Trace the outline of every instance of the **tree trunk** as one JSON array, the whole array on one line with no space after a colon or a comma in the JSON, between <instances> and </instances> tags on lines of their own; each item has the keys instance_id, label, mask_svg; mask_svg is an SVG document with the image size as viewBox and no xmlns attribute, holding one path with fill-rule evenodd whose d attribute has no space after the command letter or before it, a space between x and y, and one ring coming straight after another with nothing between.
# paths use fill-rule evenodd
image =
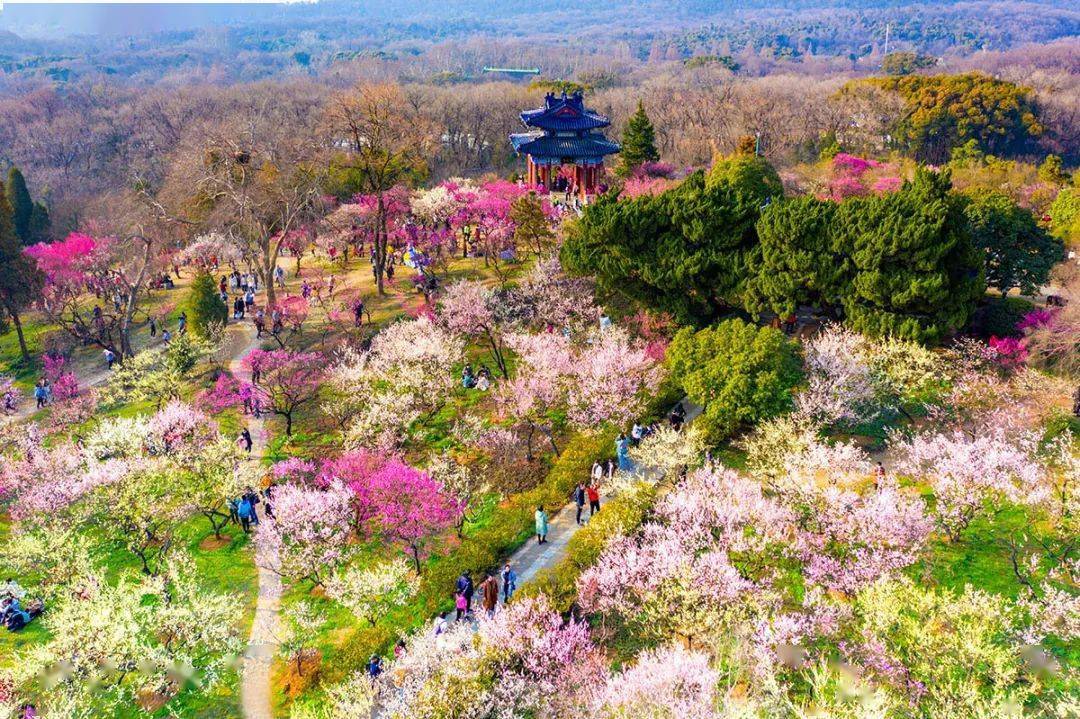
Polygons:
<instances>
[{"instance_id":1,"label":"tree trunk","mask_svg":"<svg viewBox=\"0 0 1080 719\"><path fill-rule=\"evenodd\" d=\"M146 238L141 238L144 244L143 261L135 280L128 287L128 296L124 314L121 323L120 331L121 349L118 359L123 362L124 357L134 357L134 351L131 342L131 327L137 306L138 295L143 283L149 265L152 252L152 241Z\"/></svg>"},{"instance_id":2,"label":"tree trunk","mask_svg":"<svg viewBox=\"0 0 1080 719\"><path fill-rule=\"evenodd\" d=\"M8 311L16 331L21 355L25 362L30 362L31 359L25 339L23 330L18 312Z\"/></svg>"},{"instance_id":3,"label":"tree trunk","mask_svg":"<svg viewBox=\"0 0 1080 719\"><path fill-rule=\"evenodd\" d=\"M385 271L387 256L387 246L388 242L387 221L383 195L380 191L378 198L378 207L374 237L375 247L375 263L377 291L379 295L385 295Z\"/></svg>"}]
</instances>

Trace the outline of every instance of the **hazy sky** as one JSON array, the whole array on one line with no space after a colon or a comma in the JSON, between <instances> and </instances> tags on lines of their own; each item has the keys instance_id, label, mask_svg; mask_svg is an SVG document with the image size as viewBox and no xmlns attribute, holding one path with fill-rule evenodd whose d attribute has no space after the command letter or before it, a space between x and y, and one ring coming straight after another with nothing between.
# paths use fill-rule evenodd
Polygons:
<instances>
[{"instance_id":1,"label":"hazy sky","mask_svg":"<svg viewBox=\"0 0 1080 719\"><path fill-rule=\"evenodd\" d=\"M134 2L127 0L106 3L98 2L13 2L0 0L0 29L31 37L55 37L70 34L114 34L125 35L162 30L180 30L275 14L282 11L282 5L264 0L236 0L226 3L215 3L168 0L156 3Z\"/></svg>"}]
</instances>

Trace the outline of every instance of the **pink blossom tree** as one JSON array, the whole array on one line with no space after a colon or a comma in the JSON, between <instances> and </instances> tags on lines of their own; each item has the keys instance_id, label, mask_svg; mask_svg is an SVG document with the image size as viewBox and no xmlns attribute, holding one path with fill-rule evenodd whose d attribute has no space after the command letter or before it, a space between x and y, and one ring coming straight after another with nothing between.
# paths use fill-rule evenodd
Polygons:
<instances>
[{"instance_id":1,"label":"pink blossom tree","mask_svg":"<svg viewBox=\"0 0 1080 719\"><path fill-rule=\"evenodd\" d=\"M352 508L353 494L341 482L334 482L324 489L290 484L279 485L274 492L274 521L261 522L254 533L259 556L268 558L270 564L266 568L285 576L321 584L326 575L347 558L352 527Z\"/></svg>"},{"instance_id":2,"label":"pink blossom tree","mask_svg":"<svg viewBox=\"0 0 1080 719\"><path fill-rule=\"evenodd\" d=\"M898 471L925 479L933 489L937 522L953 541L958 541L962 532L979 513L1001 507L1003 502L1032 505L1045 501L1050 492L1045 469L1037 458L1040 437L1037 432L1012 428L1000 422L990 424L973 437L959 431L919 434L894 446L898 461Z\"/></svg>"},{"instance_id":3,"label":"pink blossom tree","mask_svg":"<svg viewBox=\"0 0 1080 719\"><path fill-rule=\"evenodd\" d=\"M304 352L281 349L269 351L258 349L251 352L243 359L243 365L250 374L252 381L242 381L228 372L219 376L213 388L203 395L203 400L213 412L230 407L242 406L255 412L268 411L282 417L286 423L286 435L291 436L296 412L318 400L325 363L324 357L319 352Z\"/></svg>"},{"instance_id":4,"label":"pink blossom tree","mask_svg":"<svg viewBox=\"0 0 1080 719\"><path fill-rule=\"evenodd\" d=\"M346 453L337 459L325 463L320 473L323 481L343 482L353 493L353 522L367 536L379 536L402 546L412 560L417 574L421 572L423 559L433 538L456 525L464 509L462 503L452 497L426 473L410 466L395 456L383 456L361 450Z\"/></svg>"},{"instance_id":5,"label":"pink blossom tree","mask_svg":"<svg viewBox=\"0 0 1080 719\"><path fill-rule=\"evenodd\" d=\"M633 341L621 330L609 329L591 337L591 342L576 346L566 335L548 332L536 334L519 333L507 335L504 342L520 357L514 378L499 386L497 399L502 410L517 420L544 434L558 453L551 424L551 414L557 410L564 410L570 423L580 427L596 427L605 423L624 424L632 419L640 409L645 397L658 383L662 375L654 359L649 356L643 343Z\"/></svg>"},{"instance_id":6,"label":"pink blossom tree","mask_svg":"<svg viewBox=\"0 0 1080 719\"><path fill-rule=\"evenodd\" d=\"M611 676L593 701L593 712L600 717L679 717L687 719L717 719L717 688L720 678L719 672L711 667L708 655L676 648L643 651L631 666Z\"/></svg>"},{"instance_id":7,"label":"pink blossom tree","mask_svg":"<svg viewBox=\"0 0 1080 719\"><path fill-rule=\"evenodd\" d=\"M112 237L95 237L81 233L72 233L62 240L51 243L39 243L26 249L26 253L36 261L45 278L42 306L50 320L77 339L114 352L121 359L134 355L131 334L139 300L146 287L147 282L161 262L157 240L152 236L134 235L122 241ZM88 292L99 300L90 312L86 312L85 297Z\"/></svg>"}]
</instances>

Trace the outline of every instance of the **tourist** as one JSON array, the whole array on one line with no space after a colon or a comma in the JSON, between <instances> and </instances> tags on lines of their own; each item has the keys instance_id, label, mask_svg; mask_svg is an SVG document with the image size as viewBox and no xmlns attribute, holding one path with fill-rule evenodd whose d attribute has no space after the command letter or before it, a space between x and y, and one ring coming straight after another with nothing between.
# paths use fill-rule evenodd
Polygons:
<instances>
[{"instance_id":1,"label":"tourist","mask_svg":"<svg viewBox=\"0 0 1080 719\"><path fill-rule=\"evenodd\" d=\"M244 299L245 309L250 310L254 307L255 301L255 294L253 289L249 286L247 291L245 294Z\"/></svg>"},{"instance_id":2,"label":"tourist","mask_svg":"<svg viewBox=\"0 0 1080 719\"><path fill-rule=\"evenodd\" d=\"M257 526L259 522L258 514L255 507L261 502L259 496L251 487L247 487L242 499L247 501L251 507L251 523Z\"/></svg>"},{"instance_id":3,"label":"tourist","mask_svg":"<svg viewBox=\"0 0 1080 719\"><path fill-rule=\"evenodd\" d=\"M499 594L499 587L497 579L489 573L481 586L483 606L488 617L493 616L498 602Z\"/></svg>"},{"instance_id":4,"label":"tourist","mask_svg":"<svg viewBox=\"0 0 1080 719\"><path fill-rule=\"evenodd\" d=\"M504 603L510 600L516 588L516 584L517 576L515 572L508 561L502 570L501 574L503 590L503 599Z\"/></svg>"},{"instance_id":5,"label":"tourist","mask_svg":"<svg viewBox=\"0 0 1080 719\"><path fill-rule=\"evenodd\" d=\"M607 462L606 472L606 476L609 480L614 477L615 469L615 460L610 458L609 458Z\"/></svg>"},{"instance_id":6,"label":"tourist","mask_svg":"<svg viewBox=\"0 0 1080 719\"><path fill-rule=\"evenodd\" d=\"M538 541L538 544L545 544L547 541L548 527L548 516L542 506L538 506L535 513L535 528Z\"/></svg>"},{"instance_id":7,"label":"tourist","mask_svg":"<svg viewBox=\"0 0 1080 719\"><path fill-rule=\"evenodd\" d=\"M476 381L476 388L483 392L489 391L491 384L491 375L489 370L485 367L481 365Z\"/></svg>"},{"instance_id":8,"label":"tourist","mask_svg":"<svg viewBox=\"0 0 1080 719\"><path fill-rule=\"evenodd\" d=\"M448 628L448 612L444 611L439 614L434 623L434 635L438 636L446 632Z\"/></svg>"},{"instance_id":9,"label":"tourist","mask_svg":"<svg viewBox=\"0 0 1080 719\"><path fill-rule=\"evenodd\" d=\"M222 275L220 279L218 287L219 289L219 294L227 294L228 285L226 276Z\"/></svg>"},{"instance_id":10,"label":"tourist","mask_svg":"<svg viewBox=\"0 0 1080 719\"><path fill-rule=\"evenodd\" d=\"M237 514L243 530L245 533L249 533L256 511L246 495L239 500L237 508Z\"/></svg>"},{"instance_id":11,"label":"tourist","mask_svg":"<svg viewBox=\"0 0 1080 719\"><path fill-rule=\"evenodd\" d=\"M455 598L456 621L462 621L463 618L467 617L469 609L468 600L463 592L458 592L454 594Z\"/></svg>"},{"instance_id":12,"label":"tourist","mask_svg":"<svg viewBox=\"0 0 1080 719\"><path fill-rule=\"evenodd\" d=\"M596 484L592 483L587 487L586 492L588 497L590 509L590 520L594 514L600 511L600 497L598 488Z\"/></svg>"},{"instance_id":13,"label":"tourist","mask_svg":"<svg viewBox=\"0 0 1080 719\"><path fill-rule=\"evenodd\" d=\"M262 337L265 330L265 314L264 310L260 308L254 316L253 321L257 331L257 339Z\"/></svg>"},{"instance_id":14,"label":"tourist","mask_svg":"<svg viewBox=\"0 0 1080 719\"><path fill-rule=\"evenodd\" d=\"M376 679L382 672L382 657L377 654L373 654L370 659L368 665L368 674L372 680Z\"/></svg>"},{"instance_id":15,"label":"tourist","mask_svg":"<svg viewBox=\"0 0 1080 719\"><path fill-rule=\"evenodd\" d=\"M685 408L684 410L681 400L673 409L669 417L670 426L676 431L680 430L685 419Z\"/></svg>"},{"instance_id":16,"label":"tourist","mask_svg":"<svg viewBox=\"0 0 1080 719\"><path fill-rule=\"evenodd\" d=\"M604 466L598 461L594 463L591 472L592 483L598 485L603 480L604 474Z\"/></svg>"},{"instance_id":17,"label":"tourist","mask_svg":"<svg viewBox=\"0 0 1080 719\"><path fill-rule=\"evenodd\" d=\"M238 295L233 302L233 318L237 320L243 319L245 310L244 302L242 297Z\"/></svg>"},{"instance_id":18,"label":"tourist","mask_svg":"<svg viewBox=\"0 0 1080 719\"><path fill-rule=\"evenodd\" d=\"M471 612L471 602L474 591L474 585L469 573L463 571L456 582L456 591L465 599L465 613Z\"/></svg>"},{"instance_id":19,"label":"tourist","mask_svg":"<svg viewBox=\"0 0 1080 719\"><path fill-rule=\"evenodd\" d=\"M162 333L162 340L164 345L169 346L171 339L171 334L168 329L164 329Z\"/></svg>"},{"instance_id":20,"label":"tourist","mask_svg":"<svg viewBox=\"0 0 1080 719\"><path fill-rule=\"evenodd\" d=\"M612 322L609 316L605 313L601 311L599 318L599 327L602 333L608 329L612 326Z\"/></svg>"},{"instance_id":21,"label":"tourist","mask_svg":"<svg viewBox=\"0 0 1080 719\"><path fill-rule=\"evenodd\" d=\"M615 442L616 456L618 463L618 467L620 471L629 472L633 471L633 463L628 454L629 448L629 440L625 434L620 434Z\"/></svg>"},{"instance_id":22,"label":"tourist","mask_svg":"<svg viewBox=\"0 0 1080 719\"><path fill-rule=\"evenodd\" d=\"M109 349L104 349L103 352L104 360L107 366L107 369L111 370L112 369L116 359L115 353Z\"/></svg>"},{"instance_id":23,"label":"tourist","mask_svg":"<svg viewBox=\"0 0 1080 719\"><path fill-rule=\"evenodd\" d=\"M876 490L880 489L885 478L886 472L882 462L878 461L875 469L874 486Z\"/></svg>"},{"instance_id":24,"label":"tourist","mask_svg":"<svg viewBox=\"0 0 1080 719\"><path fill-rule=\"evenodd\" d=\"M40 409L46 406L46 393L44 385L44 380L40 380L35 386L34 392L34 396L36 400L36 408Z\"/></svg>"},{"instance_id":25,"label":"tourist","mask_svg":"<svg viewBox=\"0 0 1080 719\"><path fill-rule=\"evenodd\" d=\"M406 649L406 645L403 639L399 639L394 648L394 658L398 659L405 653Z\"/></svg>"},{"instance_id":26,"label":"tourist","mask_svg":"<svg viewBox=\"0 0 1080 719\"><path fill-rule=\"evenodd\" d=\"M285 289L285 274L284 270L281 266L277 266L274 271L274 277L278 285L281 289Z\"/></svg>"},{"instance_id":27,"label":"tourist","mask_svg":"<svg viewBox=\"0 0 1080 719\"><path fill-rule=\"evenodd\" d=\"M473 372L473 370L470 364L466 364L462 373L462 384L463 388L468 389L473 388L476 384L476 378Z\"/></svg>"},{"instance_id":28,"label":"tourist","mask_svg":"<svg viewBox=\"0 0 1080 719\"><path fill-rule=\"evenodd\" d=\"M273 505L273 496L274 484L269 484L262 492L264 499L264 512L266 516L272 519L274 518Z\"/></svg>"},{"instance_id":29,"label":"tourist","mask_svg":"<svg viewBox=\"0 0 1080 719\"><path fill-rule=\"evenodd\" d=\"M249 430L245 427L240 434L241 441L246 453L250 454L253 447L253 441Z\"/></svg>"},{"instance_id":30,"label":"tourist","mask_svg":"<svg viewBox=\"0 0 1080 719\"><path fill-rule=\"evenodd\" d=\"M582 515L586 499L586 492L584 483L579 482L573 493L573 499L576 506L576 522L579 527L582 523ZM599 465L594 465L594 467Z\"/></svg>"},{"instance_id":31,"label":"tourist","mask_svg":"<svg viewBox=\"0 0 1080 719\"><path fill-rule=\"evenodd\" d=\"M362 299L356 301L355 305L353 306L354 320L354 326L358 328L362 326L362 320L364 309L364 303Z\"/></svg>"},{"instance_id":32,"label":"tourist","mask_svg":"<svg viewBox=\"0 0 1080 719\"><path fill-rule=\"evenodd\" d=\"M181 312L181 313L178 319L178 333L183 335L186 331L187 319L186 312Z\"/></svg>"},{"instance_id":33,"label":"tourist","mask_svg":"<svg viewBox=\"0 0 1080 719\"><path fill-rule=\"evenodd\" d=\"M157 333L157 323L155 318L151 317L149 321L149 327L150 337L152 338L156 337Z\"/></svg>"},{"instance_id":34,"label":"tourist","mask_svg":"<svg viewBox=\"0 0 1080 719\"><path fill-rule=\"evenodd\" d=\"M636 421L632 428L630 436L632 446L637 446L643 437L643 429Z\"/></svg>"}]
</instances>

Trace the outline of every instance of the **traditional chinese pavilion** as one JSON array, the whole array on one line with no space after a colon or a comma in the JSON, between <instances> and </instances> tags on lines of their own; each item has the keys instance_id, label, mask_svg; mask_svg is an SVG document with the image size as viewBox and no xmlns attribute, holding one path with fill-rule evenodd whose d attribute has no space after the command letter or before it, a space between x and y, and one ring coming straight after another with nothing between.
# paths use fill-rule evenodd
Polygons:
<instances>
[{"instance_id":1,"label":"traditional chinese pavilion","mask_svg":"<svg viewBox=\"0 0 1080 719\"><path fill-rule=\"evenodd\" d=\"M527 161L527 180L530 185L542 185L549 190L554 188L563 166L573 166L572 185L582 198L596 192L604 172L604 157L620 151L620 145L606 138L600 130L610 125L608 118L585 107L582 92L577 92L569 96L564 92L560 97L552 93L547 94L543 108L523 111L520 116L523 123L531 131L510 135L511 143L518 154L525 154Z\"/></svg>"}]
</instances>

